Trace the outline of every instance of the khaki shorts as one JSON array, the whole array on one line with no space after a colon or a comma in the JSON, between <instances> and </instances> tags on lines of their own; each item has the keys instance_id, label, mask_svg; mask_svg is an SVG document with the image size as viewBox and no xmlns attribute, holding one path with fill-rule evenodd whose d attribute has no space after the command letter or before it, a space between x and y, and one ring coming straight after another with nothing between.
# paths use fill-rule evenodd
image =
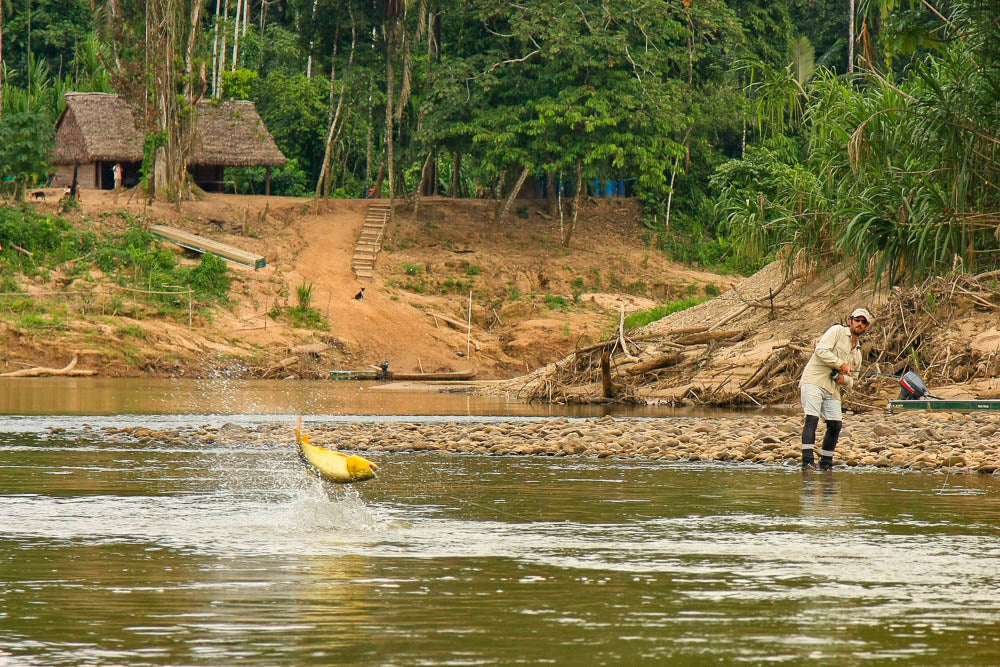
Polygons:
<instances>
[{"instance_id":1,"label":"khaki shorts","mask_svg":"<svg viewBox=\"0 0 1000 667\"><path fill-rule=\"evenodd\" d=\"M829 391L816 385L806 383L801 386L800 393L803 410L806 415L812 415L821 417L827 421L842 421L841 401L833 396Z\"/></svg>"}]
</instances>

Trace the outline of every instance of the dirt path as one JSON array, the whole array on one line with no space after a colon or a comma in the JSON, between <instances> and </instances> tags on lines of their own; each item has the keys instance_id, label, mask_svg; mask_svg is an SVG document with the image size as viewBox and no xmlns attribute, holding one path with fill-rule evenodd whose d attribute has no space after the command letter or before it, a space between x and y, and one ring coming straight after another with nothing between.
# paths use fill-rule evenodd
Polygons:
<instances>
[{"instance_id":1,"label":"dirt path","mask_svg":"<svg viewBox=\"0 0 1000 667\"><path fill-rule=\"evenodd\" d=\"M385 290L385 279L377 275L376 282L357 281L350 267L350 259L366 213L368 201L350 201L338 204L335 211L304 216L296 230L304 241L304 247L293 260L294 270L284 276L289 285L314 284L315 306L326 315L337 338L367 365L379 360L388 360L392 370L400 372L467 370L471 364L454 354L465 349L465 338L456 331L435 327L432 318ZM366 288L361 300L354 298L361 288Z\"/></svg>"}]
</instances>

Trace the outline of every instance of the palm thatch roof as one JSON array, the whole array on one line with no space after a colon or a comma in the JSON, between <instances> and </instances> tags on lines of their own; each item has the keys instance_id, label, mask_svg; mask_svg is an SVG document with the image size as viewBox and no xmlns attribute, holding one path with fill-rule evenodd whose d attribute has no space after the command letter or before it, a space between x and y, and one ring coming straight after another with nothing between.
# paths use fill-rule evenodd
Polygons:
<instances>
[{"instance_id":1,"label":"palm thatch roof","mask_svg":"<svg viewBox=\"0 0 1000 667\"><path fill-rule=\"evenodd\" d=\"M276 144L260 117L252 101L228 101L220 103L205 102L198 105L197 133L189 164L196 165L248 166L282 166L287 160Z\"/></svg>"},{"instance_id":2,"label":"palm thatch roof","mask_svg":"<svg viewBox=\"0 0 1000 667\"><path fill-rule=\"evenodd\" d=\"M56 145L53 151L53 164L85 164L97 161L141 162L143 158L143 134L137 129L131 109L116 95L104 93L81 93L69 92L65 94L66 106L56 125Z\"/></svg>"},{"instance_id":3,"label":"palm thatch roof","mask_svg":"<svg viewBox=\"0 0 1000 667\"><path fill-rule=\"evenodd\" d=\"M133 115L127 104L117 94L68 92L65 96L67 105L56 125L56 146L53 152L53 164L85 164L97 161L141 162L143 158L143 130L137 126ZM188 161L190 165L248 166L280 166L288 161L275 143L251 101L228 101L220 103L205 102L198 105L198 119L194 145Z\"/></svg>"}]
</instances>

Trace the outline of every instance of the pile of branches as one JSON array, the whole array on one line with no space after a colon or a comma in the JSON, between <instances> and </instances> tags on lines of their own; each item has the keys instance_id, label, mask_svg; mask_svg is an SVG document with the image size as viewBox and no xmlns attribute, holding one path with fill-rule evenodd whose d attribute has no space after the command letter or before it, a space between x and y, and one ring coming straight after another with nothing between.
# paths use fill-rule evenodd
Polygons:
<instances>
[{"instance_id":1,"label":"pile of branches","mask_svg":"<svg viewBox=\"0 0 1000 667\"><path fill-rule=\"evenodd\" d=\"M863 363L853 391L845 395L845 408L860 411L876 409L872 401L898 391L898 382L875 373L899 375L909 370L917 372L929 386L961 382L1000 375L1000 353L980 354L950 334L949 322L969 310L1000 312L1000 271L973 276L959 274L929 279L917 287L895 287L875 314L876 324L863 341ZM679 385L710 360L718 349L745 339L752 333L747 329L718 329L733 316L710 327L673 330L629 338L620 323L617 336L579 349L575 353L522 379L517 396L525 400L564 403L644 402L641 394ZM734 385L726 375L713 385L690 388L683 398L684 403L711 406L759 406L798 402L798 381L817 340L797 337L774 347L771 353L742 384Z\"/></svg>"},{"instance_id":2,"label":"pile of branches","mask_svg":"<svg viewBox=\"0 0 1000 667\"><path fill-rule=\"evenodd\" d=\"M627 336L620 326L618 336L579 349L563 360L539 370L527 377L518 394L518 398L560 403L596 403L621 402L644 403L639 390L669 386L686 371L696 368L707 360L716 346L740 342L750 333L744 329L711 330L707 327L682 329L634 337Z\"/></svg>"},{"instance_id":3,"label":"pile of branches","mask_svg":"<svg viewBox=\"0 0 1000 667\"><path fill-rule=\"evenodd\" d=\"M1000 286L996 281L1000 271L975 276L957 274L929 279L919 286L893 288L884 304L875 314L876 325L862 343L863 364L852 391L844 395L844 407L856 411L879 409L871 403L877 398L890 397L899 390L898 382L886 375L900 375L908 371L917 372L928 386L967 382L1000 374L1000 354L993 352L985 355L970 348L967 340L957 340L951 333L949 323L970 310L1000 312ZM794 339L783 345L776 346L772 353L736 391L721 392L711 387L689 392L691 402L708 405L771 405L798 401L798 381L815 345L815 340Z\"/></svg>"}]
</instances>

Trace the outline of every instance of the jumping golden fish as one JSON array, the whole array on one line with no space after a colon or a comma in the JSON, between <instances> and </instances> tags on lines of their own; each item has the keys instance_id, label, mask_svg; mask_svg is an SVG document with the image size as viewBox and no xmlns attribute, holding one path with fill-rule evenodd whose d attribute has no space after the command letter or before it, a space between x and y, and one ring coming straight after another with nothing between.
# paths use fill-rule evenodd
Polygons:
<instances>
[{"instance_id":1,"label":"jumping golden fish","mask_svg":"<svg viewBox=\"0 0 1000 667\"><path fill-rule=\"evenodd\" d=\"M355 455L347 455L320 445L310 444L308 435L302 432L301 417L295 430L296 440L301 459L323 478L338 483L352 483L376 478L375 471L379 468L376 464L362 457Z\"/></svg>"}]
</instances>

